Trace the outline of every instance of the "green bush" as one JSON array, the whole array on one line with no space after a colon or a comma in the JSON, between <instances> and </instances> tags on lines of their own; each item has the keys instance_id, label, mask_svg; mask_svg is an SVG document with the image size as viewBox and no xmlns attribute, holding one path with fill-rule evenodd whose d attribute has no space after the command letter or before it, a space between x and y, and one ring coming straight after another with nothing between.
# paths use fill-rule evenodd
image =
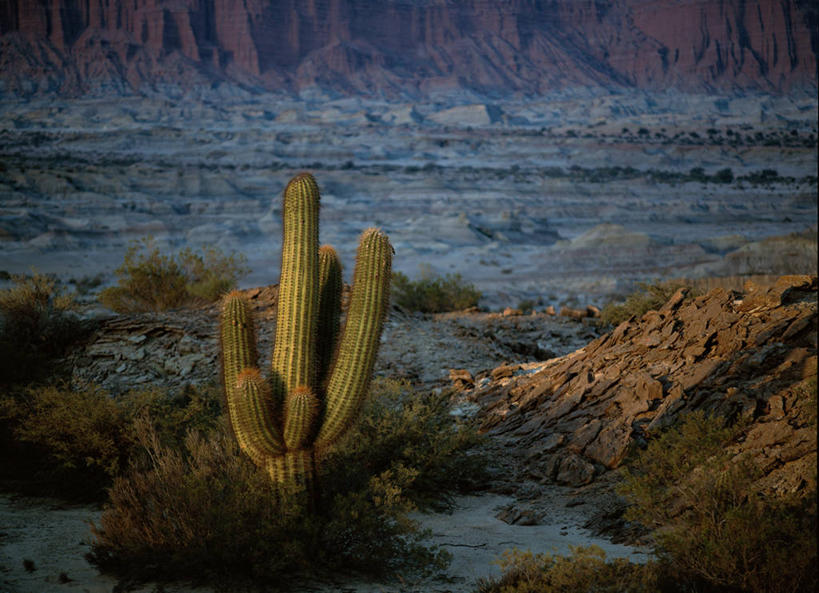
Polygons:
<instances>
[{"instance_id":1,"label":"green bush","mask_svg":"<svg viewBox=\"0 0 819 593\"><path fill-rule=\"evenodd\" d=\"M414 282L401 272L394 272L392 286L392 302L408 310L426 313L432 313L461 310L476 306L481 298L481 294L473 285L465 283L459 274L448 274L443 277L433 276L429 266L422 266L420 278Z\"/></svg>"},{"instance_id":2,"label":"green bush","mask_svg":"<svg viewBox=\"0 0 819 593\"><path fill-rule=\"evenodd\" d=\"M817 517L815 491L783 496L762 493L755 490L754 484L761 472L750 459L736 458L729 445L742 434L742 426L726 426L724 419L694 412L681 423L650 442L646 450L640 453L626 472L620 491L632 504L625 517L655 530L656 552L663 571L675 582L689 584L690 590L765 593L815 591L817 586Z\"/></svg>"},{"instance_id":3,"label":"green bush","mask_svg":"<svg viewBox=\"0 0 819 593\"><path fill-rule=\"evenodd\" d=\"M0 292L0 386L43 378L53 370L51 362L63 353L67 346L83 334L87 327L75 314L77 306L73 296L62 292L54 279L42 274L35 273L31 276L12 276L13 286Z\"/></svg>"},{"instance_id":4,"label":"green bush","mask_svg":"<svg viewBox=\"0 0 819 593\"><path fill-rule=\"evenodd\" d=\"M136 457L129 472L116 479L111 491L111 501L97 527L92 559L99 567L138 579L177 579L247 581L284 587L304 574L357 571L370 574L393 574L408 570L437 570L446 565L446 554L423 545L425 535L407 515L411 510L445 500L451 490L471 486L481 475L480 459L465 450L477 443L474 429L455 423L449 414L445 396L413 393L405 383L388 381L376 383L372 400L366 405L360 422L336 453L321 460L317 498L308 509L301 498L283 493L272 485L268 476L239 451L224 421L211 431L189 431L183 448L163 445L150 421L138 422L137 437L146 454Z\"/></svg>"},{"instance_id":5,"label":"green bush","mask_svg":"<svg viewBox=\"0 0 819 593\"><path fill-rule=\"evenodd\" d=\"M668 301L678 289L687 286L683 281L669 281L658 283L638 283L638 290L628 296L623 303L608 303L601 312L601 322L615 326L633 317L639 318L648 311L658 309ZM689 298L695 296L694 291L690 289Z\"/></svg>"},{"instance_id":6,"label":"green bush","mask_svg":"<svg viewBox=\"0 0 819 593\"><path fill-rule=\"evenodd\" d=\"M118 278L118 284L101 291L99 298L103 305L117 312L160 311L215 301L223 294L236 286L238 280L249 272L245 267L246 257L236 254L224 255L218 248L208 247L201 253L196 253L186 248L174 256L163 254L149 237L132 243L126 252L123 263L115 272Z\"/></svg>"},{"instance_id":7,"label":"green bush","mask_svg":"<svg viewBox=\"0 0 819 593\"><path fill-rule=\"evenodd\" d=\"M636 564L622 558L607 562L604 551L597 546L581 547L572 547L570 556L547 554L536 554L512 550L505 553L498 563L504 572L500 578L481 580L478 585L477 593L654 593L660 590L660 577L654 564Z\"/></svg>"}]
</instances>

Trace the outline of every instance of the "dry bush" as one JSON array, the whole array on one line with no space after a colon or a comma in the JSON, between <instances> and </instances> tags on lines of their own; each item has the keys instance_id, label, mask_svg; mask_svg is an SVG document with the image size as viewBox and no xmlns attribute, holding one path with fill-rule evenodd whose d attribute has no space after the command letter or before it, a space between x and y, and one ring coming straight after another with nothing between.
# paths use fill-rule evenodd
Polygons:
<instances>
[{"instance_id":1,"label":"dry bush","mask_svg":"<svg viewBox=\"0 0 819 593\"><path fill-rule=\"evenodd\" d=\"M429 266L422 266L421 277L417 280L413 281L401 272L394 272L393 277L391 298L393 303L411 311L418 311L424 313L432 313L462 310L478 305L482 294L472 285L464 282L460 274L448 274L443 277L433 276Z\"/></svg>"},{"instance_id":2,"label":"dry bush","mask_svg":"<svg viewBox=\"0 0 819 593\"><path fill-rule=\"evenodd\" d=\"M13 276L13 287L0 291L0 386L46 377L52 370L51 362L65 351L68 345L83 335L88 328L75 314L77 306L73 296L62 292L55 279L35 272L32 276Z\"/></svg>"},{"instance_id":3,"label":"dry bush","mask_svg":"<svg viewBox=\"0 0 819 593\"><path fill-rule=\"evenodd\" d=\"M499 562L504 574L497 579L485 579L479 582L477 593L655 593L660 591L661 581L654 564L634 564L623 558L607 562L605 552L597 546L577 547L571 546L571 555L541 554L511 550L505 553Z\"/></svg>"},{"instance_id":4,"label":"dry bush","mask_svg":"<svg viewBox=\"0 0 819 593\"><path fill-rule=\"evenodd\" d=\"M662 307L680 287L687 287L687 283L680 281L668 281L656 283L638 283L638 290L627 297L623 303L611 303L605 306L601 313L601 322L615 326L633 317L638 319L649 310L656 310ZM692 290L689 294L689 298L696 296Z\"/></svg>"},{"instance_id":5,"label":"dry bush","mask_svg":"<svg viewBox=\"0 0 819 593\"><path fill-rule=\"evenodd\" d=\"M92 560L102 568L139 579L200 580L226 579L234 585L243 581L284 588L304 574L354 571L378 575L443 568L448 556L423 544L425 535L407 513L420 506L430 506L433 500L445 501L450 491L473 484L480 474L479 457L468 455L466 449L477 443L474 429L454 423L445 404L446 396L414 393L405 382L378 381L360 422L338 452L323 459L318 473L319 493L311 508L305 508L304 499L273 488L267 475L240 453L225 421L207 433L190 431L182 448L165 445L147 418L137 423L137 435L144 453L135 457L131 471L115 480L110 501L97 528Z\"/></svg>"},{"instance_id":6,"label":"dry bush","mask_svg":"<svg viewBox=\"0 0 819 593\"><path fill-rule=\"evenodd\" d=\"M133 424L135 419L147 412L155 418L155 428L162 442L171 446L180 446L188 429L207 430L215 425L221 412L220 398L215 389L187 387L175 396L159 389L127 392L115 400L100 388L93 386L77 389L59 384L30 387L24 390L0 393L0 439L3 445L0 460L4 476L13 481L20 490L57 495L66 498L101 499L114 478L122 473L137 449Z\"/></svg>"},{"instance_id":7,"label":"dry bush","mask_svg":"<svg viewBox=\"0 0 819 593\"><path fill-rule=\"evenodd\" d=\"M633 504L626 517L655 530L656 552L664 572L676 582L689 583L692 590L759 593L812 592L817 588L817 544L815 536L817 525L816 492L800 492L784 496L758 492L754 486L761 473L752 460L736 456L728 446L742 435L742 426L726 426L724 419L693 411L679 426L672 428L651 442L628 467L620 492Z\"/></svg>"},{"instance_id":8,"label":"dry bush","mask_svg":"<svg viewBox=\"0 0 819 593\"><path fill-rule=\"evenodd\" d=\"M247 273L244 256L235 254L225 255L217 248L209 247L199 254L185 248L175 256L163 254L149 237L132 243L126 252L123 263L115 272L118 278L118 284L101 291L99 298L103 305L117 312L161 311L214 301L237 284L238 280Z\"/></svg>"},{"instance_id":9,"label":"dry bush","mask_svg":"<svg viewBox=\"0 0 819 593\"><path fill-rule=\"evenodd\" d=\"M819 585L817 570L817 504L815 487L787 495L762 494L753 487L761 472L750 459L736 458L729 445L742 437L743 425L728 426L723 418L692 412L686 419L650 442L648 447L629 461L619 492L632 504L625 517L653 529L654 559L639 565L622 559L606 562L602 551L591 548L574 548L569 556L537 555L511 550L502 560L503 576L480 583L478 593L623 592L693 593L813 593ZM815 403L815 381L806 381L799 389L813 389ZM806 418L815 422L815 414Z\"/></svg>"}]
</instances>

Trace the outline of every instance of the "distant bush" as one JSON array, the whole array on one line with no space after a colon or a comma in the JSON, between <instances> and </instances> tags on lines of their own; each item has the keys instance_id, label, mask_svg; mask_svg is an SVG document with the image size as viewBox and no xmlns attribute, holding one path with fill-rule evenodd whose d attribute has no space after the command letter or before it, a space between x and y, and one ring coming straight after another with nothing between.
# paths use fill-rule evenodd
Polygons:
<instances>
[{"instance_id":1,"label":"distant bush","mask_svg":"<svg viewBox=\"0 0 819 593\"><path fill-rule=\"evenodd\" d=\"M419 280L411 281L407 276L400 272L393 272L392 299L393 303L412 311L417 311L425 313L433 313L466 309L477 305L481 297L481 293L472 285L464 282L460 274L448 274L444 277L432 276L429 266L423 266Z\"/></svg>"},{"instance_id":2,"label":"distant bush","mask_svg":"<svg viewBox=\"0 0 819 593\"><path fill-rule=\"evenodd\" d=\"M63 294L55 279L36 273L31 276L12 276L13 287L0 291L0 386L45 377L51 369L52 360L63 353L68 345L80 336L85 326L75 314L77 307L73 295Z\"/></svg>"},{"instance_id":3,"label":"distant bush","mask_svg":"<svg viewBox=\"0 0 819 593\"><path fill-rule=\"evenodd\" d=\"M129 472L115 480L110 503L96 529L91 560L101 568L139 579L187 579L219 583L222 578L236 586L244 580L285 588L301 575L357 571L371 574L394 573L406 570L438 570L446 564L447 554L423 546L424 535L407 512L444 499L453 488L468 487L480 474L480 463L465 450L476 442L475 430L456 424L448 412L445 396L415 393L404 383L388 381L375 384L373 399L365 406L360 423L337 451L323 460L319 474L319 493L312 509L305 508L301 500L275 489L264 471L257 469L238 449L225 420L211 431L189 431L182 448L162 445L150 421L137 423L137 437L146 454L138 457Z\"/></svg>"},{"instance_id":4,"label":"distant bush","mask_svg":"<svg viewBox=\"0 0 819 593\"><path fill-rule=\"evenodd\" d=\"M608 303L601 312L601 322L615 326L632 317L640 318L646 311L660 309L674 294L680 288L688 286L683 282L679 281L669 281L658 283L638 283L638 290L628 296L623 303ZM695 296L691 290L689 297Z\"/></svg>"},{"instance_id":5,"label":"distant bush","mask_svg":"<svg viewBox=\"0 0 819 593\"><path fill-rule=\"evenodd\" d=\"M719 170L714 174L713 179L716 183L728 184L734 182L734 174L730 168L724 168Z\"/></svg>"},{"instance_id":6,"label":"distant bush","mask_svg":"<svg viewBox=\"0 0 819 593\"><path fill-rule=\"evenodd\" d=\"M672 428L651 442L630 465L619 492L633 503L626 516L655 530L656 551L662 571L674 582L687 585L686 590L762 593L811 592L817 589L816 491L780 496L755 492L754 483L761 471L750 459L736 458L728 446L741 434L741 427L725 425L724 419L693 412L678 426Z\"/></svg>"},{"instance_id":7,"label":"distant bush","mask_svg":"<svg viewBox=\"0 0 819 593\"><path fill-rule=\"evenodd\" d=\"M567 556L552 554L536 554L512 550L505 553L498 563L504 572L500 578L480 580L476 593L654 593L660 591L660 577L654 564L637 564L621 558L606 562L605 552L597 546L582 547L571 547L571 554Z\"/></svg>"},{"instance_id":8,"label":"distant bush","mask_svg":"<svg viewBox=\"0 0 819 593\"><path fill-rule=\"evenodd\" d=\"M516 308L524 313L531 313L535 309L536 305L535 301L530 299L524 299L519 302Z\"/></svg>"},{"instance_id":9,"label":"distant bush","mask_svg":"<svg viewBox=\"0 0 819 593\"><path fill-rule=\"evenodd\" d=\"M206 247L202 253L196 253L186 247L174 256L163 254L150 238L131 243L126 253L123 264L114 272L118 278L118 284L101 291L99 299L104 306L118 312L159 311L214 301L226 292L235 287L239 279L247 273L245 256L235 254L225 255L216 247Z\"/></svg>"}]
</instances>

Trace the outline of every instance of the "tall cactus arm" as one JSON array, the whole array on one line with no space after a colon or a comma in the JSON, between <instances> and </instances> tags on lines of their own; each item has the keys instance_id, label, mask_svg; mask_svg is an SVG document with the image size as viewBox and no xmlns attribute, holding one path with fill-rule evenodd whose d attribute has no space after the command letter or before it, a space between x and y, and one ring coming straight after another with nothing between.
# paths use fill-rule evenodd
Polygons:
<instances>
[{"instance_id":1,"label":"tall cactus arm","mask_svg":"<svg viewBox=\"0 0 819 593\"><path fill-rule=\"evenodd\" d=\"M237 399L232 408L230 415L232 426L241 449L258 465L263 465L270 457L283 454L285 449L280 427L280 422L269 385L264 379L258 369L252 368L241 372L237 381Z\"/></svg>"},{"instance_id":2,"label":"tall cactus arm","mask_svg":"<svg viewBox=\"0 0 819 593\"><path fill-rule=\"evenodd\" d=\"M291 179L284 192L282 261L277 314L277 327L272 359L272 370L274 375L281 377L285 391L289 393L301 385L314 386L315 372L315 342L318 314L318 236L319 190L315 179L308 173L302 173Z\"/></svg>"},{"instance_id":3,"label":"tall cactus arm","mask_svg":"<svg viewBox=\"0 0 819 593\"><path fill-rule=\"evenodd\" d=\"M366 396L374 365L384 320L388 311L389 291L391 276L392 249L387 236L377 229L368 229L362 235L357 255L350 305L335 360L326 389L325 409L322 424L315 442L316 448L325 449L333 444L351 424Z\"/></svg>"},{"instance_id":4,"label":"tall cactus arm","mask_svg":"<svg viewBox=\"0 0 819 593\"><path fill-rule=\"evenodd\" d=\"M257 463L261 464L269 456L283 453L283 446L276 416L276 407L269 387L256 368L257 360L253 322L247 301L239 291L232 291L223 300L221 319L222 371L226 400L232 427L241 448Z\"/></svg>"},{"instance_id":5,"label":"tall cactus arm","mask_svg":"<svg viewBox=\"0 0 819 593\"><path fill-rule=\"evenodd\" d=\"M248 302L239 290L233 290L223 298L220 322L220 335L222 359L222 376L229 407L235 391L238 377L242 370L258 366L254 326Z\"/></svg>"},{"instance_id":6,"label":"tall cactus arm","mask_svg":"<svg viewBox=\"0 0 819 593\"><path fill-rule=\"evenodd\" d=\"M300 449L308 445L310 437L314 434L313 430L319 409L319 401L310 388L302 386L287 395L285 403L284 441L288 450L295 450Z\"/></svg>"},{"instance_id":7,"label":"tall cactus arm","mask_svg":"<svg viewBox=\"0 0 819 593\"><path fill-rule=\"evenodd\" d=\"M332 360L339 334L342 293L342 267L337 254L333 247L326 245L319 248L319 284L320 290L319 313L316 348L317 364L317 370L316 385L320 387L324 385Z\"/></svg>"}]
</instances>

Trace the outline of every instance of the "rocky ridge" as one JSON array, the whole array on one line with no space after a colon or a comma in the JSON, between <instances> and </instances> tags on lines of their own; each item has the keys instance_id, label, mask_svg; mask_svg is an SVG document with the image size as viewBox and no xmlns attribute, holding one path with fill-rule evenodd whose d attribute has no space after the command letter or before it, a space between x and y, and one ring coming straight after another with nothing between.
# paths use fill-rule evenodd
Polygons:
<instances>
[{"instance_id":1,"label":"rocky ridge","mask_svg":"<svg viewBox=\"0 0 819 593\"><path fill-rule=\"evenodd\" d=\"M816 432L805 420L812 406L810 392L797 385L817 376L817 278L813 276L785 276L768 285L747 284L743 293L718 288L691 300L681 288L661 309L627 321L603 336L594 319L539 313L524 315L510 308L504 313L459 312L435 315L412 314L395 308L386 324L376 375L405 377L422 388L452 388L456 411L476 415L507 466L494 488L503 493L528 491L539 483L581 487L597 482L605 485L633 446L640 446L687 413L698 409L749 422L738 452L750 452L764 469L766 487L779 491L796 491L816 481ZM115 396L125 390L156 387L174 390L189 384L205 385L218 383L217 306L201 309L103 318L96 333L68 357L75 386L96 382ZM270 353L275 323L276 286L247 290L259 324L260 353Z\"/></svg>"},{"instance_id":2,"label":"rocky ridge","mask_svg":"<svg viewBox=\"0 0 819 593\"><path fill-rule=\"evenodd\" d=\"M461 392L463 398L479 406L484 429L501 447L510 468L516 468L509 482L561 483L578 488L609 476L610 471L620 466L631 446L639 446L689 412L699 409L749 421L736 453L750 453L763 470L762 487L779 492L794 492L816 484L816 430L807 417L815 406L817 366L817 278L813 276L785 276L766 288L748 283L743 295L720 288L688 301L682 288L661 309L630 320L571 354L543 362L498 367ZM813 378L813 394L797 385Z\"/></svg>"},{"instance_id":3,"label":"rocky ridge","mask_svg":"<svg viewBox=\"0 0 819 593\"><path fill-rule=\"evenodd\" d=\"M718 3L695 0L567 0L544 3L519 0L503 3L430 1L318 1L146 0L113 3L101 0L12 0L0 4L0 60L3 85L0 92L24 95L52 91L68 94L127 92L143 89L208 87L228 81L248 87L302 91L319 88L345 94L391 95L436 93L466 90L492 94L518 92L539 94L569 88L622 88L787 92L794 88L816 88L816 9L801 0L728 0Z\"/></svg>"}]
</instances>

